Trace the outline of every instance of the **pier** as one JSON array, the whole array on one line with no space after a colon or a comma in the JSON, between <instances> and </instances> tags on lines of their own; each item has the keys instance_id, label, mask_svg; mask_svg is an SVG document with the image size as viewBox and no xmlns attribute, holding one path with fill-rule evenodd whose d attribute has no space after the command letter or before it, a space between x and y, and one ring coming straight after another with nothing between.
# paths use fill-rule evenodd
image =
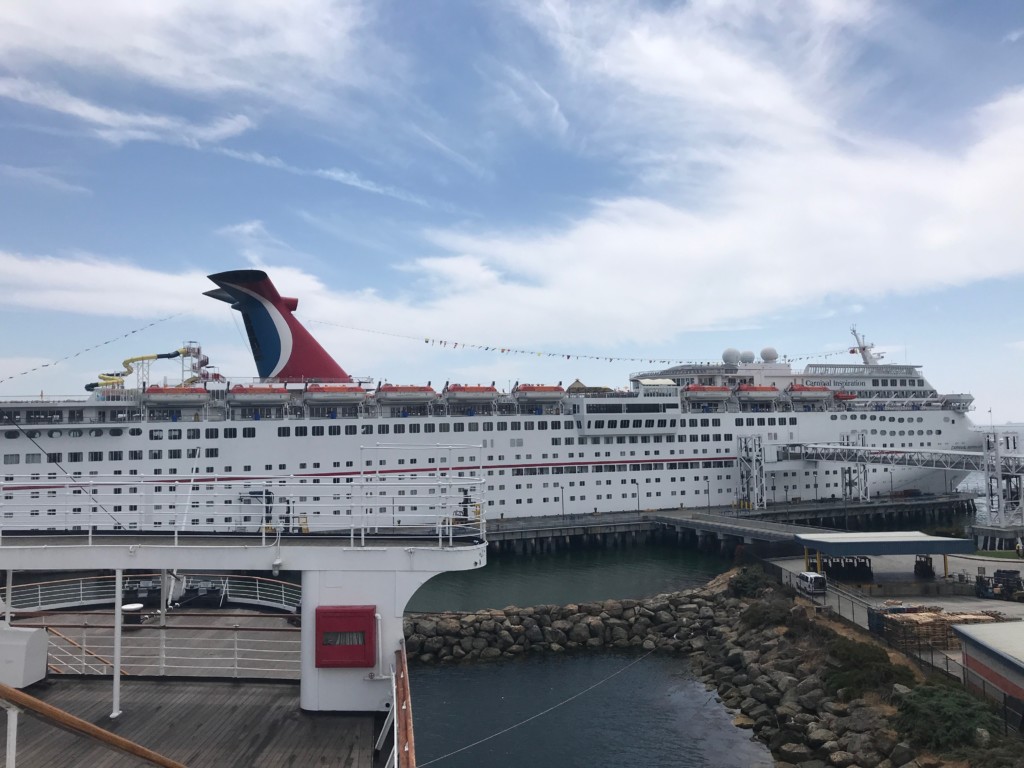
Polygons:
<instances>
[{"instance_id":1,"label":"pier","mask_svg":"<svg viewBox=\"0 0 1024 768\"><path fill-rule=\"evenodd\" d=\"M623 512L544 516L489 521L487 537L489 550L494 553L534 554L580 548L633 546L653 541L687 541L706 551L718 551L732 555L737 545L754 546L760 555L769 551L778 556L789 554L796 533L820 532L824 529L860 531L914 529L955 523L957 517L975 512L973 499L960 494L909 498L878 499L867 502L817 502L772 505L758 510L729 506L711 506L699 508L672 508Z\"/></svg>"}]
</instances>

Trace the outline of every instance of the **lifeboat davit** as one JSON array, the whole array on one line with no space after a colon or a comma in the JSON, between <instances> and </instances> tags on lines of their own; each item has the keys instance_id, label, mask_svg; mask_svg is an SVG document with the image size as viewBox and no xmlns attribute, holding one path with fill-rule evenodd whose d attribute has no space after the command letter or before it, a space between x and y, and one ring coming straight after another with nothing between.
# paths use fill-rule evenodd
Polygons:
<instances>
[{"instance_id":1,"label":"lifeboat davit","mask_svg":"<svg viewBox=\"0 0 1024 768\"><path fill-rule=\"evenodd\" d=\"M362 402L370 394L358 384L309 384L305 392L305 400L313 402L350 403Z\"/></svg>"},{"instance_id":2,"label":"lifeboat davit","mask_svg":"<svg viewBox=\"0 0 1024 768\"><path fill-rule=\"evenodd\" d=\"M737 387L737 395L740 399L749 400L758 400L760 401L777 399L780 393L777 387L746 384L742 384Z\"/></svg>"},{"instance_id":3,"label":"lifeboat davit","mask_svg":"<svg viewBox=\"0 0 1024 768\"><path fill-rule=\"evenodd\" d=\"M381 402L425 403L434 400L437 396L436 390L429 386L382 384L378 388L375 394L376 399Z\"/></svg>"},{"instance_id":4,"label":"lifeboat davit","mask_svg":"<svg viewBox=\"0 0 1024 768\"><path fill-rule=\"evenodd\" d=\"M561 385L517 384L513 389L512 394L517 400L530 401L545 401L560 400L565 394L565 390Z\"/></svg>"},{"instance_id":5,"label":"lifeboat davit","mask_svg":"<svg viewBox=\"0 0 1024 768\"><path fill-rule=\"evenodd\" d=\"M793 383L787 390L791 398L803 400L820 400L827 399L833 396L833 392L830 388L823 386L811 386Z\"/></svg>"},{"instance_id":6,"label":"lifeboat davit","mask_svg":"<svg viewBox=\"0 0 1024 768\"><path fill-rule=\"evenodd\" d=\"M726 386L714 386L691 384L684 388L683 393L686 398L692 400L705 400L722 401L730 398L732 394L732 390Z\"/></svg>"},{"instance_id":7,"label":"lifeboat davit","mask_svg":"<svg viewBox=\"0 0 1024 768\"><path fill-rule=\"evenodd\" d=\"M476 386L456 384L452 384L446 387L443 394L451 401L470 402L487 402L496 399L498 395L497 389L493 386Z\"/></svg>"},{"instance_id":8,"label":"lifeboat davit","mask_svg":"<svg viewBox=\"0 0 1024 768\"><path fill-rule=\"evenodd\" d=\"M150 385L143 394L143 399L151 403L170 404L198 404L208 402L211 394L203 387L181 386L168 386Z\"/></svg>"},{"instance_id":9,"label":"lifeboat davit","mask_svg":"<svg viewBox=\"0 0 1024 768\"><path fill-rule=\"evenodd\" d=\"M286 402L291 398L291 393L286 387L269 385L234 385L228 390L227 397L230 401L256 403L281 403Z\"/></svg>"}]
</instances>

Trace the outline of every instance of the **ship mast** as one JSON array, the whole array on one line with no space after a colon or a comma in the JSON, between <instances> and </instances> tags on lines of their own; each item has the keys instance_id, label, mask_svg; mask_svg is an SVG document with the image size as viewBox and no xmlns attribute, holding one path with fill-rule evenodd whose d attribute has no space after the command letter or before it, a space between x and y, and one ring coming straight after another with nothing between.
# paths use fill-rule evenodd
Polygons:
<instances>
[{"instance_id":1,"label":"ship mast","mask_svg":"<svg viewBox=\"0 0 1024 768\"><path fill-rule=\"evenodd\" d=\"M853 353L859 353L861 356L865 365L878 365L880 361L871 351L875 345L866 343L862 335L859 334L855 326L851 326L851 331L856 341L856 347L850 350Z\"/></svg>"}]
</instances>

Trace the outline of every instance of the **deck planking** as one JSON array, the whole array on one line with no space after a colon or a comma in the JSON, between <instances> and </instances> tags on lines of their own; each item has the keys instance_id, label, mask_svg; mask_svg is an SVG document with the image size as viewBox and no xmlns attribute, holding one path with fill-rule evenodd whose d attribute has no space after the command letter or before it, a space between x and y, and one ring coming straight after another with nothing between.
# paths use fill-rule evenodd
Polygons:
<instances>
[{"instance_id":1,"label":"deck planking","mask_svg":"<svg viewBox=\"0 0 1024 768\"><path fill-rule=\"evenodd\" d=\"M26 689L26 693L193 768L292 768L315 765L321 768L373 768L374 715L370 714L306 713L299 709L299 689L295 683L178 680L122 680L120 717L110 720L112 687L110 679L52 678ZM17 761L20 768L52 768L87 765L91 768L123 768L146 765L142 760L109 749L89 739L75 735L23 714L19 720ZM6 731L0 728L0 750L6 747Z\"/></svg>"}]
</instances>

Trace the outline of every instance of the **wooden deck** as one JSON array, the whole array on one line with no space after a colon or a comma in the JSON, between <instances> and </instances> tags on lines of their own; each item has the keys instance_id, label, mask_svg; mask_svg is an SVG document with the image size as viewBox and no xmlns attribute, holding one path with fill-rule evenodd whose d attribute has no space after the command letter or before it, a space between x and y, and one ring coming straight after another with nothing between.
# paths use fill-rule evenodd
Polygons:
<instances>
[{"instance_id":1,"label":"wooden deck","mask_svg":"<svg viewBox=\"0 0 1024 768\"><path fill-rule=\"evenodd\" d=\"M342 768L373 768L374 715L368 714L303 713L299 708L298 684L212 681L152 680L122 680L121 716L110 720L112 690L110 679L50 678L24 691L48 703L193 768L295 768L302 766ZM92 768L124 768L145 765L141 760L108 749L91 740L65 732L22 713L19 719L17 761L19 768L61 768L65 766L88 766ZM6 747L6 729L0 726L0 752Z\"/></svg>"}]
</instances>

